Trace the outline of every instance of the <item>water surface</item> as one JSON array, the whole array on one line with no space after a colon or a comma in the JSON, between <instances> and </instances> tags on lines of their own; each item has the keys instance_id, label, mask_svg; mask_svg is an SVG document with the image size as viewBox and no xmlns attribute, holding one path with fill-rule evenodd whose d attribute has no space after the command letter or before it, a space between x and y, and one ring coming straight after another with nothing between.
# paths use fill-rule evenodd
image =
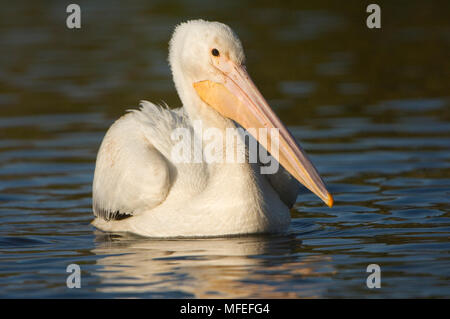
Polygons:
<instances>
[{"instance_id":1,"label":"water surface","mask_svg":"<svg viewBox=\"0 0 450 319\"><path fill-rule=\"evenodd\" d=\"M131 3L115 1L79 2L82 9L82 30L68 30L65 26L65 6L59 1L41 3L14 1L0 11L0 262L0 297L83 297L172 297L263 297L267 298L336 297L449 297L450 173L450 59L449 1L399 1L382 4L382 30L368 30L365 26L365 7L358 1L325 1L281 5L274 2L233 1L204 3L199 1L136 1ZM246 50L249 71L259 88L311 157L335 196L335 206L329 210L311 193L302 191L292 212L292 224L287 234L191 240L158 240L98 232L92 227L91 188L96 154L106 129L127 109L137 107L140 99L180 106L166 61L168 40L174 25L186 19L199 17L226 22L239 34ZM74 262L82 268L82 289L66 288L66 267ZM368 289L366 267L373 263L380 265L382 273L382 289Z\"/></svg>"}]
</instances>

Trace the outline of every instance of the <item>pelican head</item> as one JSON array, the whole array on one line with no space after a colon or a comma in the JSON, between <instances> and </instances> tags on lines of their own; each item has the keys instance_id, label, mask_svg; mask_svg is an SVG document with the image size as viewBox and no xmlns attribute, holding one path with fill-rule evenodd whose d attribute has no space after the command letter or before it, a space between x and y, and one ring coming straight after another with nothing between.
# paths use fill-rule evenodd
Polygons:
<instances>
[{"instance_id":1,"label":"pelican head","mask_svg":"<svg viewBox=\"0 0 450 319\"><path fill-rule=\"evenodd\" d=\"M285 169L302 184L318 196L329 206L333 206L333 200L317 171L295 140L270 107L251 79L246 70L245 63L245 56L241 42L231 29L225 24L200 20L195 20L180 24L175 30L170 42L169 59L176 87L184 106L188 109L200 105L210 108L222 116L238 123L247 130L263 128L279 130L279 141L272 141L269 136L264 141L257 136L253 136L269 151L271 143L277 143L279 147L279 154L272 154Z\"/></svg>"}]
</instances>

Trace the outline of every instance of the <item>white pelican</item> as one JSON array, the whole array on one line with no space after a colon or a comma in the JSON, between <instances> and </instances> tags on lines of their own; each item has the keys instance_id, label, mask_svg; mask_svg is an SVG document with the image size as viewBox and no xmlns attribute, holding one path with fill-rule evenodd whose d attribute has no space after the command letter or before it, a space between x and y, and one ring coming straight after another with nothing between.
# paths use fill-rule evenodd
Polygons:
<instances>
[{"instance_id":1,"label":"white pelican","mask_svg":"<svg viewBox=\"0 0 450 319\"><path fill-rule=\"evenodd\" d=\"M134 110L120 118L110 127L103 140L97 158L93 184L93 210L96 217L92 224L102 231L127 232L150 237L197 237L279 232L286 230L290 222L290 208L295 202L299 186L297 180L321 198L328 206L332 206L333 200L316 170L291 135L271 109L246 72L243 49L240 41L229 27L221 23L196 20L180 24L174 31L169 48L169 61L177 91L184 107L172 110L142 100L140 110ZM172 160L172 148L178 142L173 139L172 133L178 128L184 128L195 133L194 122L200 122L203 128L214 128L224 133L228 129L241 126L248 130L252 128L275 128L279 130L279 152L270 154L283 166L274 174L262 174L259 163L224 161L215 162L195 161L180 162ZM258 136L254 136L268 151L272 141L269 136L265 142ZM204 145L206 140L194 133L194 139Z\"/></svg>"}]
</instances>

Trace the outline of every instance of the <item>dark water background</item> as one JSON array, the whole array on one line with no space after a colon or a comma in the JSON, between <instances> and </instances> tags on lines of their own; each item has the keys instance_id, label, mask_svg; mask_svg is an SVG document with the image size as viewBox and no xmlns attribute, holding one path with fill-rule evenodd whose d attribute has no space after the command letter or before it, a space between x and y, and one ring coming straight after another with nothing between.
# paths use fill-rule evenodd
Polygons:
<instances>
[{"instance_id":1,"label":"dark water background","mask_svg":"<svg viewBox=\"0 0 450 319\"><path fill-rule=\"evenodd\" d=\"M303 1L282 3L273 1L78 1L82 9L82 30L70 30L65 27L65 1L11 1L0 10L0 297L394 297L450 297L450 212L450 1L378 1L382 8L382 30L369 30L365 25L366 1ZM192 17L226 22L239 34L247 54L249 72L269 102L308 152L335 196L335 207L328 209L313 194L302 192L292 213L293 221L288 234L200 240L153 240L102 234L92 228L91 189L96 153L106 130L126 109L136 107L140 99L180 106L166 61L168 41L174 25ZM82 271L82 289L66 289L66 266L73 263L80 264ZM366 266L373 263L381 265L382 289L366 288Z\"/></svg>"}]
</instances>

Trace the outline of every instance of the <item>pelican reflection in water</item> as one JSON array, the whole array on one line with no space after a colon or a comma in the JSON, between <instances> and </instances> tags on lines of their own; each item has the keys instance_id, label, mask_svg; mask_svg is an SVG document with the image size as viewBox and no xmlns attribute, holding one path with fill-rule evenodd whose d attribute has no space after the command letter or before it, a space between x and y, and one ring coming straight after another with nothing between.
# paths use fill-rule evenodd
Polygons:
<instances>
[{"instance_id":1,"label":"pelican reflection in water","mask_svg":"<svg viewBox=\"0 0 450 319\"><path fill-rule=\"evenodd\" d=\"M96 273L95 280L100 280L101 284L97 283L99 292L114 294L121 296L141 294L146 297L153 296L159 297L190 296L197 298L273 298L323 297L328 288L322 282L336 273L331 257L326 254L313 254L308 249L303 253L301 240L292 234L274 235L258 235L227 238L177 239L148 239L130 235L100 234L96 238L96 246L91 252L96 255L96 265L102 269Z\"/></svg>"},{"instance_id":2,"label":"pelican reflection in water","mask_svg":"<svg viewBox=\"0 0 450 319\"><path fill-rule=\"evenodd\" d=\"M175 85L183 106L177 109L168 109L143 101L140 109L129 112L110 127L102 143L97 157L93 187L93 209L96 217L92 224L103 231L128 232L151 237L197 237L280 232L286 230L290 222L290 209L295 202L299 188L298 181L309 189L331 207L334 201L313 165L269 106L246 72L244 52L240 41L229 27L221 23L196 20L180 24L175 30L170 42L169 61ZM182 162L172 160L172 150L177 142L172 139L174 130L182 128L192 132L196 122L200 122L204 129L213 128L224 134L227 130L242 127L249 131L253 129L278 129L279 137L276 141L269 136L264 140L258 133L253 137L270 152L272 145L278 145L278 152L270 154L282 165L274 174L261 174L261 163L234 161L201 162L193 161ZM205 144L203 137L194 134L195 143ZM214 148L220 150L226 148L222 141L218 141Z\"/></svg>"}]
</instances>

